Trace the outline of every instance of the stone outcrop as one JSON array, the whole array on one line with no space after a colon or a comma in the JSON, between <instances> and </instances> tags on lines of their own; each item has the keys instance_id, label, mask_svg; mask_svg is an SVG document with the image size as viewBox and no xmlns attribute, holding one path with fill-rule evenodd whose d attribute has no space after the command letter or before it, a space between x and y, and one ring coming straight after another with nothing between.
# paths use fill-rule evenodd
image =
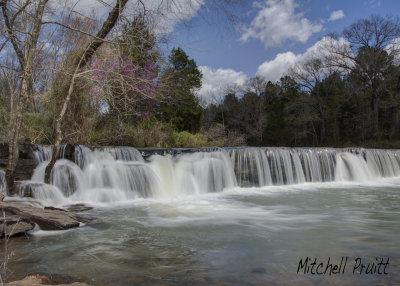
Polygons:
<instances>
[{"instance_id":1,"label":"stone outcrop","mask_svg":"<svg viewBox=\"0 0 400 286\"><path fill-rule=\"evenodd\" d=\"M79 279L70 276L57 274L31 274L21 280L7 283L6 285L15 286L39 286L48 285L69 286L91 286L83 282Z\"/></svg>"},{"instance_id":2,"label":"stone outcrop","mask_svg":"<svg viewBox=\"0 0 400 286\"><path fill-rule=\"evenodd\" d=\"M18 162L16 168L16 173L15 178L17 181L24 180L29 180L37 164L34 157L32 150L31 144L25 143L19 143L19 157ZM0 143L0 169L6 170L5 169L7 165L8 155L8 143Z\"/></svg>"},{"instance_id":3,"label":"stone outcrop","mask_svg":"<svg viewBox=\"0 0 400 286\"><path fill-rule=\"evenodd\" d=\"M3 214L1 214L0 219L0 238L6 236L6 237L10 237L18 235L23 235L34 228L35 224L28 219L15 215L13 215L7 212L5 212L3 217Z\"/></svg>"},{"instance_id":4,"label":"stone outcrop","mask_svg":"<svg viewBox=\"0 0 400 286\"><path fill-rule=\"evenodd\" d=\"M62 230L80 226L80 222L88 222L89 220L82 217L75 213L69 212L61 209L51 208L41 208L16 202L0 202L0 210L4 210L7 214L6 221L9 214L10 215L17 217L22 221L26 222L35 223L43 230Z\"/></svg>"}]
</instances>

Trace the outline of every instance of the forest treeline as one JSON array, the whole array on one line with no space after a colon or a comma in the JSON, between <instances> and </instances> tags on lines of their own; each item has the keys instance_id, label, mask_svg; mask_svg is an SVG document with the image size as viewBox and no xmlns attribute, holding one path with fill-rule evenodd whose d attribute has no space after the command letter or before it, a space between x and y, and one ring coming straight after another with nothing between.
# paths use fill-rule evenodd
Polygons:
<instances>
[{"instance_id":1,"label":"forest treeline","mask_svg":"<svg viewBox=\"0 0 400 286\"><path fill-rule=\"evenodd\" d=\"M224 94L213 95L214 100L201 103L195 93L202 85L202 75L194 59L190 59L182 48L175 47L167 54L160 47L160 38L151 29L143 15L136 15L133 21L122 21L114 37L100 47L77 77L61 125L63 143L95 145L118 145L166 147L227 146L247 145L256 146L341 146L360 145L372 147L399 147L400 137L400 108L399 23L397 19L374 16L357 21L338 35L330 35L324 38L323 45L300 61L278 82L267 81L259 77L251 78L244 87L228 88ZM74 30L60 31L53 27L53 38L45 40L52 48L36 55L37 67L33 69L30 87L33 96L27 98L24 108L22 125L19 141L47 144L54 144L56 137L56 123L70 87L66 82L70 82L80 52L91 38ZM3 70L0 80L0 141L8 141L12 111L17 104L21 70L16 63L19 58L10 51L2 50L8 57L1 60L11 68ZM75 15L64 19L65 24L92 32L99 28L96 24ZM63 53L53 53L57 49Z\"/></svg>"}]
</instances>

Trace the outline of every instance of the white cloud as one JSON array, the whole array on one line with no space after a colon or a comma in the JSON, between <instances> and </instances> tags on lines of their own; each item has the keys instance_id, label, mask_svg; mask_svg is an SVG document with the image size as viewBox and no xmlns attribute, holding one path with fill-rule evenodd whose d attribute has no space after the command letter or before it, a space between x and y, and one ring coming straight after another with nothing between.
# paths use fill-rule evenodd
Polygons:
<instances>
[{"instance_id":1,"label":"white cloud","mask_svg":"<svg viewBox=\"0 0 400 286\"><path fill-rule=\"evenodd\" d=\"M266 61L259 66L256 75L261 77L266 80L274 82L279 80L283 76L296 64L305 60L311 57L321 56L328 52L323 48L327 44L331 43L332 40L339 45L345 44L344 39L334 40L328 37L325 37L306 50L306 52L301 54L295 54L292 52L281 53L277 54L274 60Z\"/></svg>"},{"instance_id":2,"label":"white cloud","mask_svg":"<svg viewBox=\"0 0 400 286\"><path fill-rule=\"evenodd\" d=\"M400 37L399 37L397 38L396 38L389 44L385 47L385 49L389 54L393 56L396 64L399 64L400 62Z\"/></svg>"},{"instance_id":3,"label":"white cloud","mask_svg":"<svg viewBox=\"0 0 400 286\"><path fill-rule=\"evenodd\" d=\"M342 38L336 40L328 37L324 37L319 41L305 51L304 53L296 54L290 51L277 54L275 58L269 61L266 61L259 66L256 75L267 81L275 82L280 80L281 77L287 74L289 70L297 64L312 57L327 55L325 54L329 52L323 48L328 44L332 44L340 46L346 45L347 41ZM200 66L199 68L203 74L202 85L201 89L196 93L202 103L206 104L211 102L220 100L226 94L230 87L234 86L239 87L246 87L248 76L242 72L231 69L224 69L220 68L215 70L207 66Z\"/></svg>"},{"instance_id":4,"label":"white cloud","mask_svg":"<svg viewBox=\"0 0 400 286\"><path fill-rule=\"evenodd\" d=\"M256 75L273 82L278 81L287 71L287 70L297 62L299 56L291 52L287 52L285 53L279 53L273 60L264 62L258 68Z\"/></svg>"},{"instance_id":5,"label":"white cloud","mask_svg":"<svg viewBox=\"0 0 400 286\"><path fill-rule=\"evenodd\" d=\"M295 9L299 6L292 0L284 0L280 1L276 0L269 0L264 3L263 8L259 2L257 7L261 9L251 23L249 27L245 27L242 35L240 39L242 42L246 42L251 38L260 39L264 44L265 48L282 45L286 41L291 40L304 43L309 39L311 35L322 30L322 25L320 24L313 23L305 17L303 13L295 13Z\"/></svg>"},{"instance_id":6,"label":"white cloud","mask_svg":"<svg viewBox=\"0 0 400 286\"><path fill-rule=\"evenodd\" d=\"M201 101L206 104L213 101L218 101L221 97L225 95L228 88L235 85L238 86L243 86L249 78L243 72L239 72L232 69L226 69L220 68L216 70L211 68L207 66L200 66L199 68L203 75L202 81L202 85L201 89L197 93L197 95Z\"/></svg>"},{"instance_id":7,"label":"white cloud","mask_svg":"<svg viewBox=\"0 0 400 286\"><path fill-rule=\"evenodd\" d=\"M175 26L179 23L186 21L188 21L194 17L195 17L205 1L203 0L168 0L166 1L152 0L145 1L147 8L151 13L152 21L155 25L155 30L159 33L168 33L173 31Z\"/></svg>"},{"instance_id":8,"label":"white cloud","mask_svg":"<svg viewBox=\"0 0 400 286\"><path fill-rule=\"evenodd\" d=\"M363 4L365 6L370 6L372 8L376 8L381 6L381 1L374 0L370 0L368 1L364 1Z\"/></svg>"},{"instance_id":9,"label":"white cloud","mask_svg":"<svg viewBox=\"0 0 400 286\"><path fill-rule=\"evenodd\" d=\"M144 3L147 17L149 17L151 24L157 33L170 33L178 23L189 20L196 16L199 10L204 3L204 0L168 0L164 1L154 0L141 1ZM49 4L56 12L60 12L61 10L74 11L78 14L88 17L92 16L101 18L107 15L107 14L115 4L115 1L111 0L67 0L63 1L55 0L50 0ZM125 16L129 18L143 10L143 4L137 0L133 0L127 2L124 12Z\"/></svg>"},{"instance_id":10,"label":"white cloud","mask_svg":"<svg viewBox=\"0 0 400 286\"><path fill-rule=\"evenodd\" d=\"M341 10L336 10L331 13L329 18L328 21L334 21L345 17L345 15L343 11Z\"/></svg>"}]
</instances>

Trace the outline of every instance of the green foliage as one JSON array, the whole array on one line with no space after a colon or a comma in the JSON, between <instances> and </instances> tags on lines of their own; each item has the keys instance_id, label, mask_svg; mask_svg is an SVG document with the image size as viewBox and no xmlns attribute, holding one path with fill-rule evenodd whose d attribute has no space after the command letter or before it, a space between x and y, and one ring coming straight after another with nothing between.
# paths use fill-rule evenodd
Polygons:
<instances>
[{"instance_id":1,"label":"green foliage","mask_svg":"<svg viewBox=\"0 0 400 286\"><path fill-rule=\"evenodd\" d=\"M130 59L136 64L143 67L149 62L157 62L160 57L160 55L156 48L156 43L157 39L156 36L150 29L145 22L144 15L139 15L131 22L125 23L122 28L121 36L118 41L117 44L120 54L126 56Z\"/></svg>"},{"instance_id":2,"label":"green foliage","mask_svg":"<svg viewBox=\"0 0 400 286\"><path fill-rule=\"evenodd\" d=\"M172 146L181 147L185 148L186 147L198 147L207 146L208 144L206 135L201 133L193 134L190 133L186 131L176 132L176 131L172 133Z\"/></svg>"},{"instance_id":3,"label":"green foliage","mask_svg":"<svg viewBox=\"0 0 400 286\"><path fill-rule=\"evenodd\" d=\"M157 37L145 23L143 16L138 16L130 23L124 24L117 44L107 48L99 58L104 54L134 64L126 66L142 67L138 71L149 70L155 75L147 82L154 83L154 94L141 94L141 90L133 88L116 76L108 80L100 89L101 97L89 88L96 82L79 79L62 127L65 142L93 145L126 145L140 147L184 147L253 145L282 146L354 146L400 148L400 67L388 50L381 45L357 43L353 47L354 63L345 74L329 70L328 74L322 58L316 58L303 65L303 70L309 69L306 78L285 76L278 82L266 82L259 78L251 79L247 90L226 94L222 102L212 104L203 109L194 93L201 86L202 75L195 62L180 48L173 48L168 58L168 65L162 66L162 59L157 47ZM68 82L69 64L65 70L56 75L49 91L43 94L36 113L26 114L21 132L21 140L39 143L53 143L53 125L67 91L64 83ZM356 25L352 25L344 34L357 40L364 35L369 42L376 36L358 28L367 23L362 21ZM8 108L0 99L0 135L5 141L8 125ZM77 53L72 51L66 62L75 62ZM108 112L102 112L101 107L106 101L108 105ZM126 73L125 78L136 80L136 75ZM3 97L7 99L8 91L3 91ZM117 70L123 65L114 63ZM149 63L153 64L150 70Z\"/></svg>"},{"instance_id":4,"label":"green foliage","mask_svg":"<svg viewBox=\"0 0 400 286\"><path fill-rule=\"evenodd\" d=\"M178 131L184 131L195 132L200 129L202 114L202 109L197 98L194 93L194 90L200 88L202 75L193 59L189 59L186 53L180 48L173 48L169 57L170 66L165 72L163 77L164 85L163 99L158 108L158 118L164 122L172 123Z\"/></svg>"},{"instance_id":5,"label":"green foliage","mask_svg":"<svg viewBox=\"0 0 400 286\"><path fill-rule=\"evenodd\" d=\"M36 143L47 144L51 143L50 137L52 132L51 127L48 123L49 119L43 114L33 113L25 114L21 132L23 136L22 140L25 142Z\"/></svg>"}]
</instances>

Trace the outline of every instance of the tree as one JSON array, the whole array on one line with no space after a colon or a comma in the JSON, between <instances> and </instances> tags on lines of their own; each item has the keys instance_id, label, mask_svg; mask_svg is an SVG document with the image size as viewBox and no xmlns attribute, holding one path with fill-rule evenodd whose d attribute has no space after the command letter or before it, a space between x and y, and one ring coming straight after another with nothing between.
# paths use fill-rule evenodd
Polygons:
<instances>
[{"instance_id":1,"label":"tree","mask_svg":"<svg viewBox=\"0 0 400 286\"><path fill-rule=\"evenodd\" d=\"M18 101L15 108L10 110L10 120L9 133L8 137L9 151L8 161L6 169L6 176L7 184L9 188L14 185L15 169L19 157L18 143L23 117L23 111L28 100L32 95L32 78L35 68L35 57L37 54L37 47L42 27L42 21L46 5L49 0L40 0L33 3L28 0L24 1L21 6L14 6L12 2L6 0L2 0L0 3L4 25L7 32L7 39L11 44L14 51L18 59L21 77L19 85ZM24 29L20 30L18 26L22 23L21 18L29 19L28 24Z\"/></svg>"},{"instance_id":2,"label":"tree","mask_svg":"<svg viewBox=\"0 0 400 286\"><path fill-rule=\"evenodd\" d=\"M391 76L390 70L393 65L395 57L400 54L400 48L397 40L400 36L400 26L399 19L394 19L390 17L383 17L372 14L369 18L359 20L343 31L343 36L346 41L336 41L332 39L329 45L325 46L328 53L327 60L329 65L354 73L353 78L357 75L368 91L370 98L370 102L373 114L373 123L374 137L380 139L379 125L379 104L385 93L384 91Z\"/></svg>"},{"instance_id":3,"label":"tree","mask_svg":"<svg viewBox=\"0 0 400 286\"><path fill-rule=\"evenodd\" d=\"M198 99L195 94L196 90L201 87L201 81L202 75L194 60L189 58L185 52L180 48L174 48L171 52L169 59L170 66L166 70L163 77L164 82L164 86L167 86L166 95L159 107L159 117L164 121L174 124L179 131L186 131L195 132L199 130L201 122L202 110Z\"/></svg>"},{"instance_id":4,"label":"tree","mask_svg":"<svg viewBox=\"0 0 400 286\"><path fill-rule=\"evenodd\" d=\"M317 54L313 54L303 61L297 64L292 68L290 72L293 78L295 78L299 83L310 95L314 100L313 106L319 115L320 121L320 127L319 142L324 144L325 138L327 119L327 98L328 94L324 93L320 87L321 83L328 75L330 71L328 70L323 58Z\"/></svg>"},{"instance_id":5,"label":"tree","mask_svg":"<svg viewBox=\"0 0 400 286\"><path fill-rule=\"evenodd\" d=\"M84 50L80 52L74 61L71 67L73 71L66 82L66 86L68 90L65 96L64 102L55 123L55 129L56 137L52 157L45 170L45 182L50 184L50 174L55 164L63 137L61 126L72 95L76 87L76 83L80 73L84 72L84 68L88 66L95 53L104 42L105 39L110 32L114 27L118 21L121 13L123 10L128 0L117 0L116 4L109 13L107 18L100 29L90 42L87 45Z\"/></svg>"}]
</instances>

